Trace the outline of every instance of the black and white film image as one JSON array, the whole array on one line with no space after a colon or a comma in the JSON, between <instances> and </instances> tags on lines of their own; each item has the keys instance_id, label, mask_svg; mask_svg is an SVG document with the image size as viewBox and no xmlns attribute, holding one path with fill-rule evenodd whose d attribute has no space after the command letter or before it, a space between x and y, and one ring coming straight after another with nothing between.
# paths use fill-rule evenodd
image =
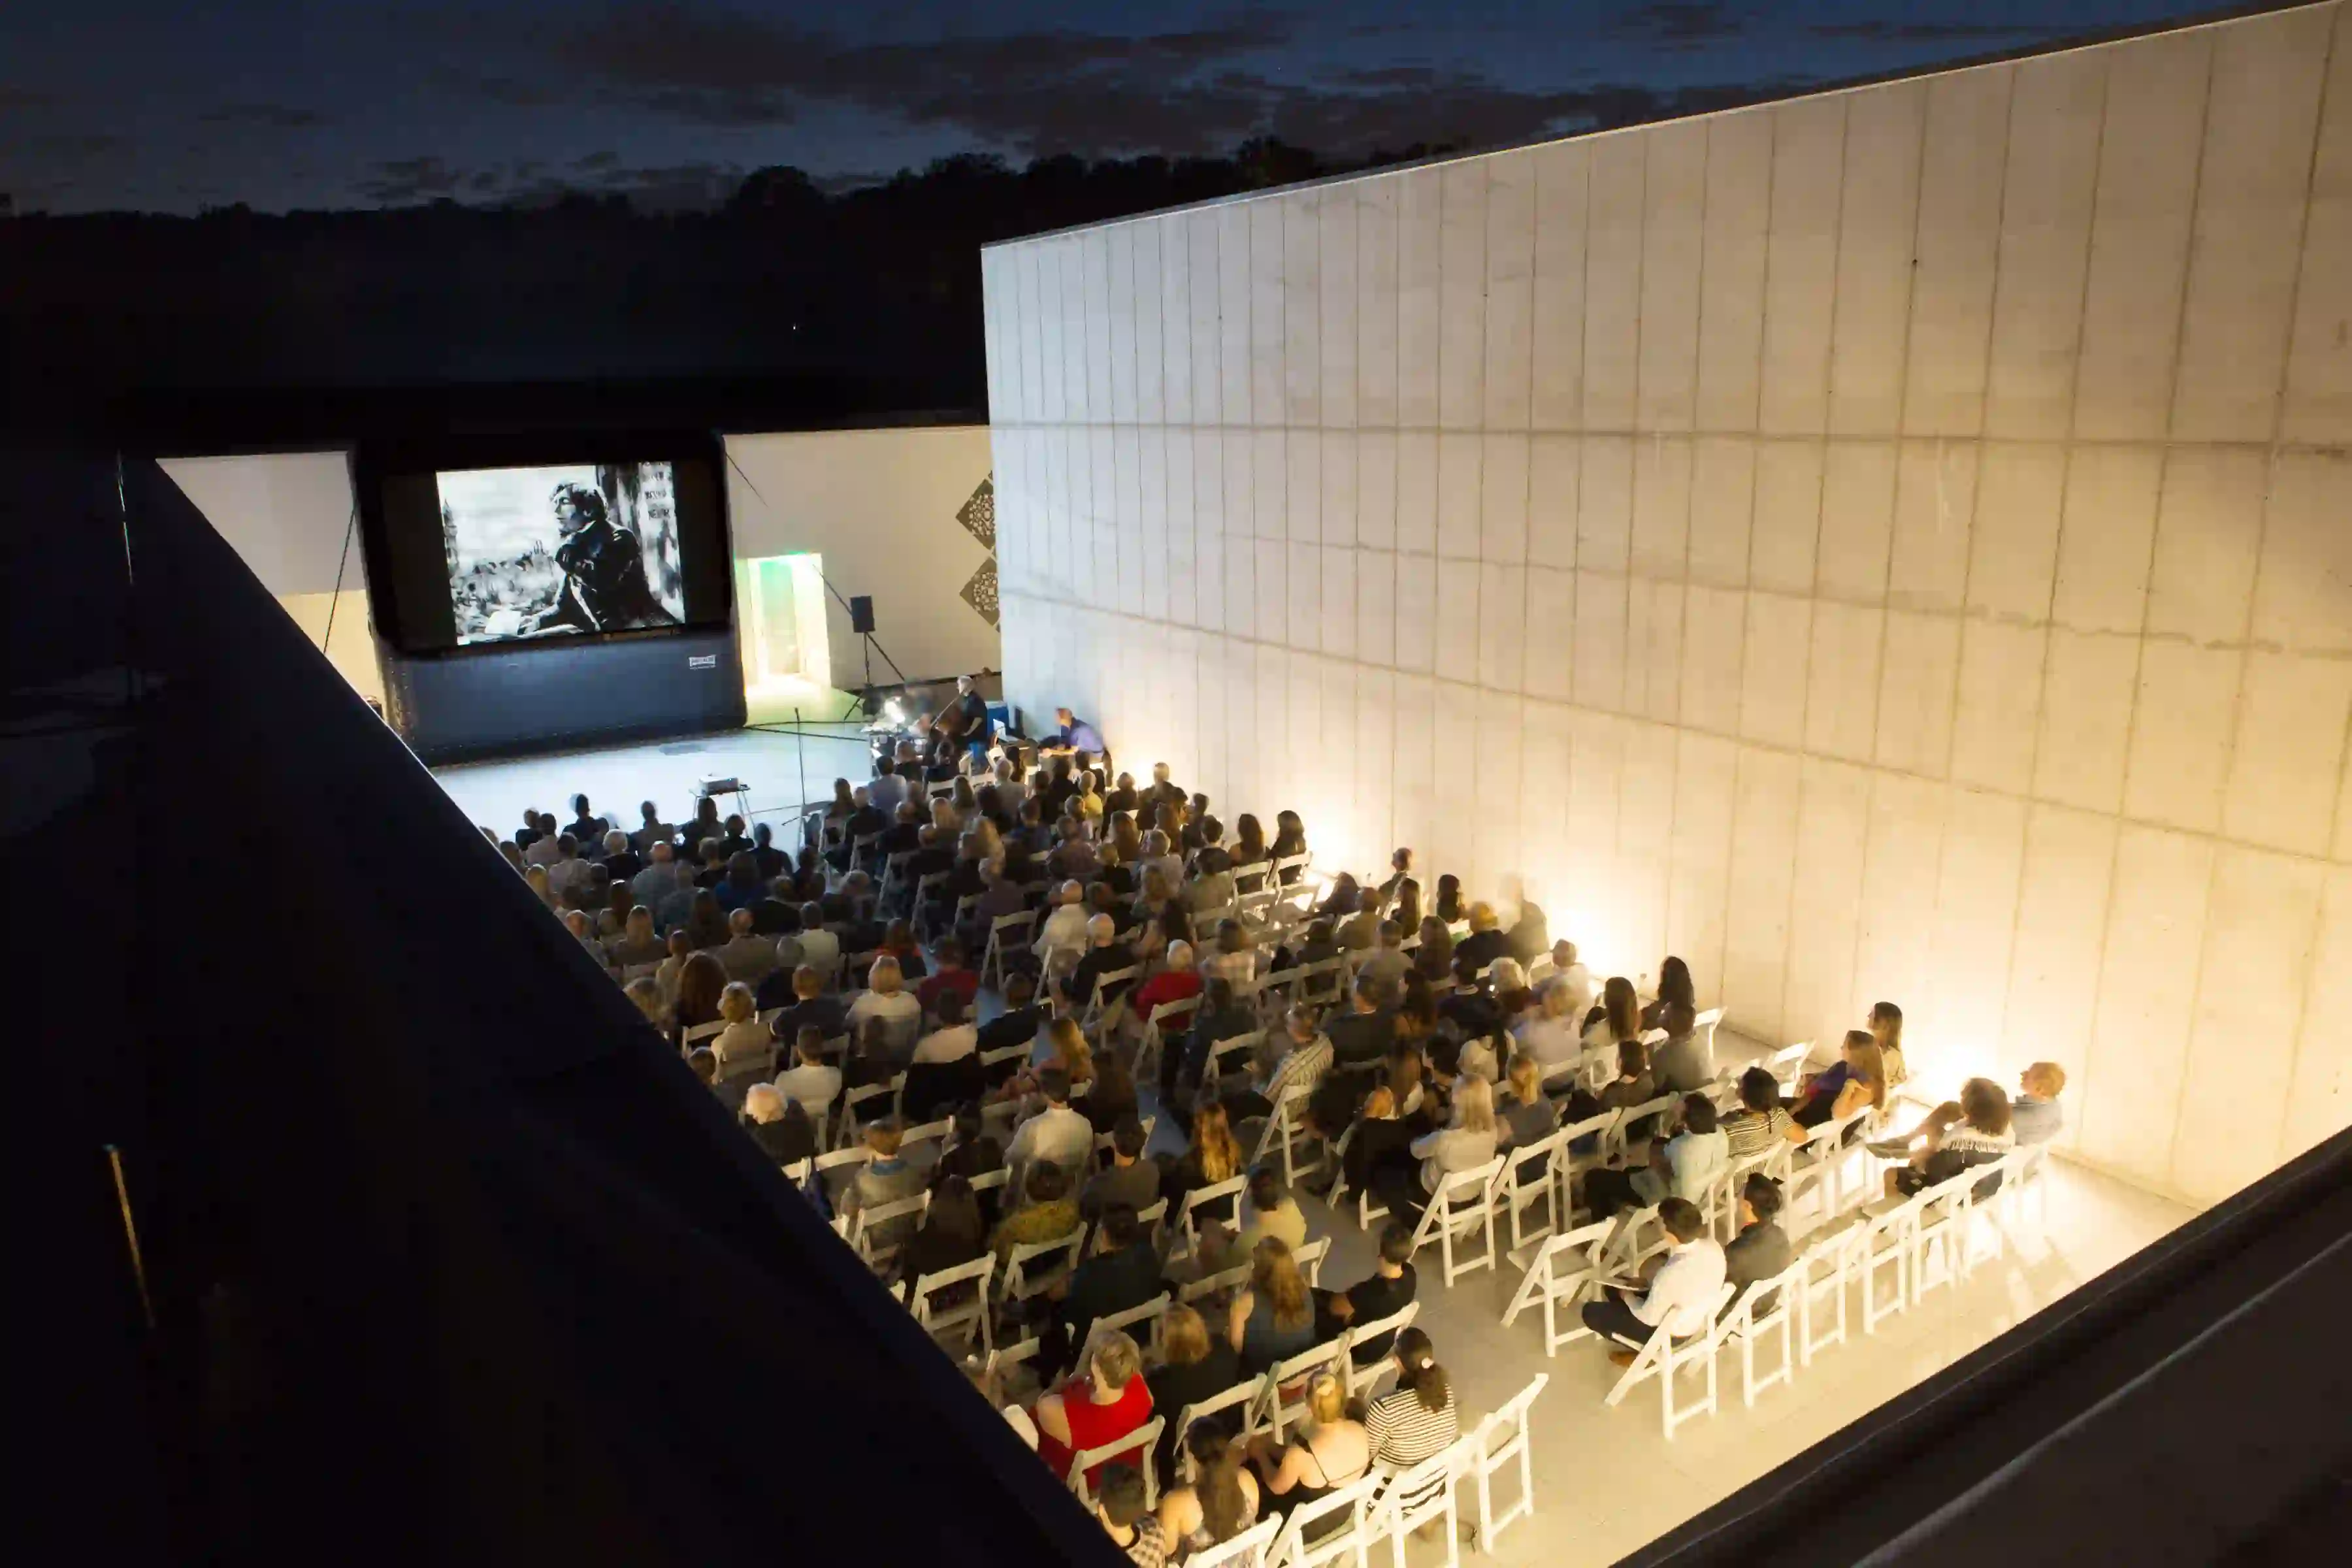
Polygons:
<instances>
[{"instance_id":1,"label":"black and white film image","mask_svg":"<svg viewBox=\"0 0 2352 1568\"><path fill-rule=\"evenodd\" d=\"M642 464L450 471L436 476L457 644L676 626L685 619L677 509L671 464Z\"/></svg>"}]
</instances>

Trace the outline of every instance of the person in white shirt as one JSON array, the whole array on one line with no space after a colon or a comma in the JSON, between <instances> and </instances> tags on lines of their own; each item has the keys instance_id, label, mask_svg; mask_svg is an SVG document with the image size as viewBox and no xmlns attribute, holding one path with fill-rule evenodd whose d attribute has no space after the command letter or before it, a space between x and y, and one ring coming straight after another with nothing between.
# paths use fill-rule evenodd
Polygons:
<instances>
[{"instance_id":1,"label":"person in white shirt","mask_svg":"<svg viewBox=\"0 0 2352 1568\"><path fill-rule=\"evenodd\" d=\"M1008 1164L1018 1173L1037 1163L1048 1163L1071 1170L1080 1169L1092 1155L1095 1135L1091 1121L1068 1107L1070 1085L1066 1072L1050 1066L1037 1074L1038 1089L1045 1103L1045 1109L1021 1125L1006 1155Z\"/></svg>"},{"instance_id":2,"label":"person in white shirt","mask_svg":"<svg viewBox=\"0 0 2352 1568\"><path fill-rule=\"evenodd\" d=\"M902 974L898 960L887 953L876 957L868 972L868 989L853 1000L845 1020L851 1034L863 1037L867 1019L881 1019L888 1028L894 1050L904 1051L911 1047L921 1025L922 1012L918 999L904 988Z\"/></svg>"},{"instance_id":3,"label":"person in white shirt","mask_svg":"<svg viewBox=\"0 0 2352 1568\"><path fill-rule=\"evenodd\" d=\"M1564 987L1568 995L1567 1017L1580 1022L1591 1006L1599 990L1591 970L1579 960L1577 945L1563 939L1554 943L1552 950L1554 971L1544 982L1547 992L1555 987Z\"/></svg>"},{"instance_id":4,"label":"person in white shirt","mask_svg":"<svg viewBox=\"0 0 2352 1568\"><path fill-rule=\"evenodd\" d=\"M910 792L908 779L898 773L896 763L887 757L878 761L877 775L866 786L868 804L882 812L886 816L894 818L899 807L908 800Z\"/></svg>"},{"instance_id":5,"label":"person in white shirt","mask_svg":"<svg viewBox=\"0 0 2352 1568\"><path fill-rule=\"evenodd\" d=\"M1085 889L1074 880L1064 882L1055 893L1055 907L1046 918L1033 950L1042 962L1049 962L1053 952L1064 949L1082 955L1088 946L1087 929L1090 912L1085 904Z\"/></svg>"},{"instance_id":6,"label":"person in white shirt","mask_svg":"<svg viewBox=\"0 0 2352 1568\"><path fill-rule=\"evenodd\" d=\"M838 934L825 927L823 905L813 901L801 906L802 928L798 938L802 952L801 966L815 969L823 977L828 990L834 985L840 969L841 943Z\"/></svg>"},{"instance_id":7,"label":"person in white shirt","mask_svg":"<svg viewBox=\"0 0 2352 1568\"><path fill-rule=\"evenodd\" d=\"M1623 1347L1611 1352L1612 1363L1630 1366L1654 1331L1662 1325L1677 1340L1703 1331L1710 1321L1727 1275L1723 1247L1710 1236L1706 1221L1696 1205L1679 1198L1668 1198L1658 1205L1658 1216L1675 1244L1640 1297L1613 1287L1581 1309L1585 1327Z\"/></svg>"},{"instance_id":8,"label":"person in white shirt","mask_svg":"<svg viewBox=\"0 0 2352 1568\"><path fill-rule=\"evenodd\" d=\"M843 1076L839 1068L825 1062L824 1055L824 1037L820 1029L813 1026L801 1028L795 1046L795 1065L776 1076L773 1087L787 1098L798 1102L807 1112L812 1122L821 1125L842 1089Z\"/></svg>"},{"instance_id":9,"label":"person in white shirt","mask_svg":"<svg viewBox=\"0 0 2352 1568\"><path fill-rule=\"evenodd\" d=\"M527 865L551 866L560 856L561 850L556 823L552 814L526 813L533 822L540 836L522 852Z\"/></svg>"},{"instance_id":10,"label":"person in white shirt","mask_svg":"<svg viewBox=\"0 0 2352 1568\"><path fill-rule=\"evenodd\" d=\"M1546 984L1538 1014L1519 1024L1514 1032L1520 1046L1546 1069L1572 1061L1582 1055L1582 1041L1578 1030L1580 1013L1577 1013L1572 985L1563 981Z\"/></svg>"},{"instance_id":11,"label":"person in white shirt","mask_svg":"<svg viewBox=\"0 0 2352 1568\"><path fill-rule=\"evenodd\" d=\"M977 1047L978 1027L966 1020L961 994L950 990L942 992L937 999L937 1015L941 1026L920 1038L911 1058L912 1065L952 1063L971 1056Z\"/></svg>"}]
</instances>

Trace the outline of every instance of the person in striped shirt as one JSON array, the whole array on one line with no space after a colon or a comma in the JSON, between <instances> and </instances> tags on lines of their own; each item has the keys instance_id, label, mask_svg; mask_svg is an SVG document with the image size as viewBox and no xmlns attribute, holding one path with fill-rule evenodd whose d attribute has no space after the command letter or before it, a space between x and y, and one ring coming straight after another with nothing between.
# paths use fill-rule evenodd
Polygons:
<instances>
[{"instance_id":1,"label":"person in striped shirt","mask_svg":"<svg viewBox=\"0 0 2352 1568\"><path fill-rule=\"evenodd\" d=\"M1396 1390L1371 1404L1364 1418L1373 1462L1404 1469L1441 1453L1458 1439L1462 1431L1455 1399L1446 1373L1436 1363L1430 1336L1415 1326L1399 1331L1391 1352L1401 1370Z\"/></svg>"}]
</instances>

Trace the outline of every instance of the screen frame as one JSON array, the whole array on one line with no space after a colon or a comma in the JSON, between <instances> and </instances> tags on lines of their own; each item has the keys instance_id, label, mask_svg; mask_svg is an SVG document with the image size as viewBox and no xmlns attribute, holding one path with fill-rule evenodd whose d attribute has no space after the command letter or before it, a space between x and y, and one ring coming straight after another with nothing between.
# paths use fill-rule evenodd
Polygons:
<instances>
[{"instance_id":1,"label":"screen frame","mask_svg":"<svg viewBox=\"0 0 2352 1568\"><path fill-rule=\"evenodd\" d=\"M404 659L467 658L536 646L552 650L609 641L663 638L736 629L735 560L723 439L716 432L641 429L463 435L361 443L352 449L351 465L371 615L376 638L387 652ZM702 603L716 612L688 618L677 626L634 628L549 639L538 644L497 637L466 644L419 641L422 629L402 587L407 577L391 539L400 521L387 514L387 483L419 479L437 488L437 475L451 470L663 463L700 466L709 473L719 560L699 595L689 594L688 604ZM687 548L682 517L681 552Z\"/></svg>"}]
</instances>

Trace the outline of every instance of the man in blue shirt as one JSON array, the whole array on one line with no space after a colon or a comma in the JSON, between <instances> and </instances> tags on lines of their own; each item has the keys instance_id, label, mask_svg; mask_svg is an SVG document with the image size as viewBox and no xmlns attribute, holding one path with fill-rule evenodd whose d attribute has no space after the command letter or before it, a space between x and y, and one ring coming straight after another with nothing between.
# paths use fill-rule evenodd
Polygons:
<instances>
[{"instance_id":1,"label":"man in blue shirt","mask_svg":"<svg viewBox=\"0 0 2352 1568\"><path fill-rule=\"evenodd\" d=\"M1075 752L1098 757L1106 751L1099 732L1091 723L1076 719L1070 709L1060 708L1056 710L1058 731L1056 742L1044 749L1048 754Z\"/></svg>"}]
</instances>

